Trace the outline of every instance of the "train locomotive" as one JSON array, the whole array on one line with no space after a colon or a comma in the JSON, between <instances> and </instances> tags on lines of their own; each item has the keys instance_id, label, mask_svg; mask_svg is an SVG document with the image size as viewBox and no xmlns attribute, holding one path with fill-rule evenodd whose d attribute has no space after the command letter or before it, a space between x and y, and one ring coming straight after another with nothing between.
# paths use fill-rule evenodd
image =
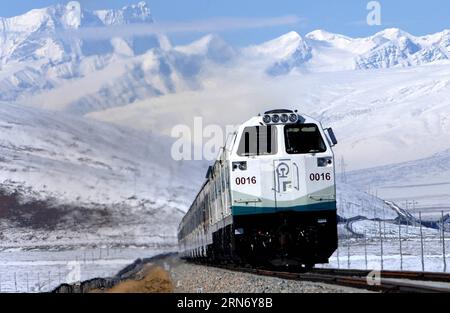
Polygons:
<instances>
[{"instance_id":1,"label":"train locomotive","mask_svg":"<svg viewBox=\"0 0 450 313\"><path fill-rule=\"evenodd\" d=\"M233 134L229 136L216 161L208 169L205 181L190 208L181 221L178 228L179 253L182 258L211 263L221 263L228 262L270 266L286 266L310 268L319 263L326 263L337 247L337 222L334 157L332 147L338 143L331 128L323 129L320 122L296 111L282 109L269 111L254 117L239 126Z\"/></svg>"}]
</instances>

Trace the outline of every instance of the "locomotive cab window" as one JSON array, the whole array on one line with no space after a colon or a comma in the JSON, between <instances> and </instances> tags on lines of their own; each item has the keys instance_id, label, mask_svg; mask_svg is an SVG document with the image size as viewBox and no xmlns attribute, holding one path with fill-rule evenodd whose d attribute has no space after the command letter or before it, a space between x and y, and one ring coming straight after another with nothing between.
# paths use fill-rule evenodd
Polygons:
<instances>
[{"instance_id":1,"label":"locomotive cab window","mask_svg":"<svg viewBox=\"0 0 450 313\"><path fill-rule=\"evenodd\" d=\"M277 153L277 130L275 126L256 126L252 127L246 127L243 132L239 145L237 153L240 156L254 156L269 155L273 155Z\"/></svg>"},{"instance_id":2,"label":"locomotive cab window","mask_svg":"<svg viewBox=\"0 0 450 313\"><path fill-rule=\"evenodd\" d=\"M304 124L302 125L286 125L284 129L286 152L289 154L297 154L318 153L325 152L327 149L317 125L313 124Z\"/></svg>"}]
</instances>

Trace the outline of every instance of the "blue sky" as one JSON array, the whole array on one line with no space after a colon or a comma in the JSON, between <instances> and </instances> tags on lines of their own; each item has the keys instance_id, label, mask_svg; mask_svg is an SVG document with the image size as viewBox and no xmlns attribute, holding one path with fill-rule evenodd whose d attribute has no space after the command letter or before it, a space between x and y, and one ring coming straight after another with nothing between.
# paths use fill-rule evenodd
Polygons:
<instances>
[{"instance_id":1,"label":"blue sky","mask_svg":"<svg viewBox=\"0 0 450 313\"><path fill-rule=\"evenodd\" d=\"M322 29L355 37L370 35L382 29L390 27L398 27L416 35L422 35L440 31L450 27L448 15L450 11L450 0L430 0L424 1L402 0L380 0L382 26L370 26L365 22L368 12L366 7L369 0L347 0L343 1L321 0L310 1L296 0L280 0L276 1L258 0L222 0L218 1L204 0L147 0L156 22L166 22L192 21L217 17L256 17L260 18L293 15L297 16L301 19L300 23L293 25L274 26L250 29L222 31L221 36L230 42L239 45L261 42L275 37L292 30L304 34L316 29ZM6 17L21 14L33 8L42 7L57 3L64 3L68 1L42 0L18 0L13 2L5 1L0 1L0 16ZM80 0L81 5L89 9L112 8L119 8L126 4L139 2L136 0ZM177 34L170 37L176 42L188 42L200 34Z\"/></svg>"}]
</instances>

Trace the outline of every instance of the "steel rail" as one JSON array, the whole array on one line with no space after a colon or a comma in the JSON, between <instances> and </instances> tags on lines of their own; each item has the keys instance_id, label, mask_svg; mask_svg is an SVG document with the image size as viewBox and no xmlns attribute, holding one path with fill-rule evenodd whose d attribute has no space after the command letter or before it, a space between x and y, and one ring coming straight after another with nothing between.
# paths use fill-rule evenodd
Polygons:
<instances>
[{"instance_id":1,"label":"steel rail","mask_svg":"<svg viewBox=\"0 0 450 313\"><path fill-rule=\"evenodd\" d=\"M405 271L379 271L379 281L375 282L367 277L372 271L364 270L324 269L313 269L312 271L303 273L296 272L276 271L265 269L261 269L235 266L230 264L224 265L214 265L208 264L211 266L238 272L244 272L257 275L300 281L306 281L324 283L386 293L450 293L450 274L446 273L419 272ZM449 287L446 288L432 283L449 283Z\"/></svg>"}]
</instances>

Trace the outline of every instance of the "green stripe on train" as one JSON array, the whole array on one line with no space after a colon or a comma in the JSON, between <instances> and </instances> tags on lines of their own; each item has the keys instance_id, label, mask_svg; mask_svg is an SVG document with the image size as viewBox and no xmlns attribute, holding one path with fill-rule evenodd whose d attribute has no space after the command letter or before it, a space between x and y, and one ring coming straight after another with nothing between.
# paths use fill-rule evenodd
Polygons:
<instances>
[{"instance_id":1,"label":"green stripe on train","mask_svg":"<svg viewBox=\"0 0 450 313\"><path fill-rule=\"evenodd\" d=\"M236 206L232 206L232 215L236 216L239 215L244 215L265 214L281 212L303 212L326 211L336 211L336 201L331 202L326 202L311 204L294 206L290 207L268 207Z\"/></svg>"}]
</instances>

